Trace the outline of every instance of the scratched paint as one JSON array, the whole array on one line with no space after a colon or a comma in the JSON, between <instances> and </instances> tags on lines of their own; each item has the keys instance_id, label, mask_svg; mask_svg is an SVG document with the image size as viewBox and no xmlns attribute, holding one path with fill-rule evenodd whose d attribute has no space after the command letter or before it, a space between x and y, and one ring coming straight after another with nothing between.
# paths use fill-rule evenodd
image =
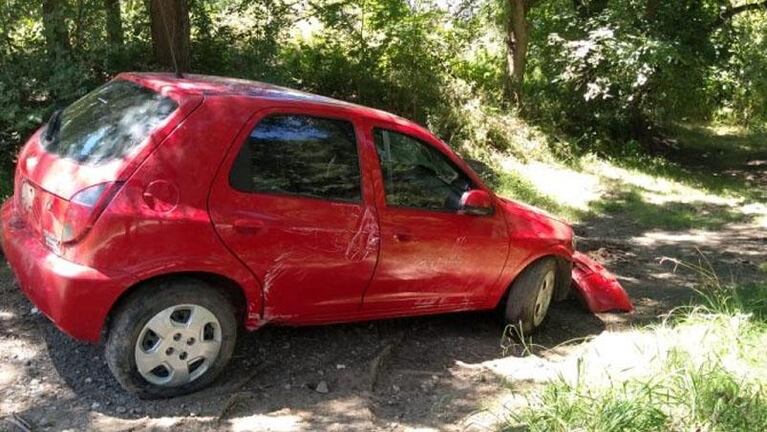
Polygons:
<instances>
[{"instance_id":1,"label":"scratched paint","mask_svg":"<svg viewBox=\"0 0 767 432\"><path fill-rule=\"evenodd\" d=\"M346 249L346 258L353 262L357 262L362 261L373 254L377 253L380 237L378 230L378 224L374 213L370 208L366 208L364 213L360 220L358 228L350 240Z\"/></svg>"}]
</instances>

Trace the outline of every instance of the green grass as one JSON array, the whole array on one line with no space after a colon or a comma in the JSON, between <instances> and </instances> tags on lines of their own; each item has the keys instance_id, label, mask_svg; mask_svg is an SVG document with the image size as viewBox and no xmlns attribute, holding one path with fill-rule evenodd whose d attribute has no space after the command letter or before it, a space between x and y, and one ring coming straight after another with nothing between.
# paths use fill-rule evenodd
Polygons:
<instances>
[{"instance_id":1,"label":"green grass","mask_svg":"<svg viewBox=\"0 0 767 432\"><path fill-rule=\"evenodd\" d=\"M651 175L667 178L721 196L727 195L746 198L752 201L764 200L767 196L762 188L756 187L747 181L749 174L745 169L750 160L767 160L767 135L747 132L739 128L729 128L724 126L672 125L667 128L667 133L675 138L669 145L662 149L658 155L649 155L642 151L618 151L609 159L614 163L625 168L635 169Z\"/></svg>"},{"instance_id":2,"label":"green grass","mask_svg":"<svg viewBox=\"0 0 767 432\"><path fill-rule=\"evenodd\" d=\"M539 207L574 222L602 216L617 216L633 221L639 229L659 229L677 231L693 229L716 230L732 223L747 222L753 218L753 214L743 214L732 202L764 202L767 198L767 192L756 183L762 163L767 163L767 135L748 133L736 128L684 125L667 127L667 133L678 138L661 145L654 155L650 155L641 148L627 144L623 150L618 150L606 160L592 155L584 155L571 159L567 166L573 170L604 178L606 193L599 199L577 208L560 203L554 198L539 192L534 184L518 173L506 171L493 164L481 166L479 170L498 193ZM636 180L643 176L673 185L673 190L651 190L638 186ZM595 158L624 171L621 178L603 176L593 163ZM694 190L703 201L686 199L685 189ZM549 148L541 141L537 147Z\"/></svg>"},{"instance_id":3,"label":"green grass","mask_svg":"<svg viewBox=\"0 0 767 432\"><path fill-rule=\"evenodd\" d=\"M575 381L562 379L546 385L531 397L528 405L511 413L499 427L500 431L592 431L596 432L685 431L767 431L767 364L764 359L767 354L767 284L747 286L732 286L723 284L707 265L680 264L701 272L701 281L698 290L701 304L674 311L665 323L640 331L665 348L664 355L653 356L649 363L642 365L642 373L623 379L615 378L597 384L579 376ZM610 376L616 371L604 371L604 375ZM579 363L579 371L589 365Z\"/></svg>"},{"instance_id":4,"label":"green grass","mask_svg":"<svg viewBox=\"0 0 767 432\"><path fill-rule=\"evenodd\" d=\"M710 347L714 354L701 365L684 352L670 355L659 365L647 366L660 371L651 375L630 379L605 386L579 381L573 384L563 380L546 385L537 397L533 398L531 404L510 415L499 430L506 431L592 431L596 432L625 431L760 431L767 430L767 389L763 370L743 376L730 371L716 356L741 353L740 359L750 363L755 369L763 361L764 325L751 323L729 347ZM707 331L725 333L724 327L731 317L713 317L707 314L688 316L687 322L677 325L686 326L694 322L709 321ZM757 357L752 355L761 349L762 354Z\"/></svg>"},{"instance_id":5,"label":"green grass","mask_svg":"<svg viewBox=\"0 0 767 432\"><path fill-rule=\"evenodd\" d=\"M718 229L729 223L747 221L749 216L733 209L729 206L697 202L669 202L658 204L647 202L642 195L642 188L627 185L615 186L612 194L592 205L592 213L601 214L622 215L625 219L632 220L639 228L656 228L668 230L706 229L707 230Z\"/></svg>"},{"instance_id":6,"label":"green grass","mask_svg":"<svg viewBox=\"0 0 767 432\"><path fill-rule=\"evenodd\" d=\"M545 388L537 406L525 410L502 429L506 431L523 430L538 432L570 431L574 430L607 432L684 431L706 430L711 431L762 431L767 429L767 394L760 385L755 385L724 370L721 365L713 363L697 368L682 363L677 369L672 361L666 374L646 379L631 380L613 387L592 389L586 382L572 385L562 382L549 385Z\"/></svg>"},{"instance_id":7,"label":"green grass","mask_svg":"<svg viewBox=\"0 0 767 432\"><path fill-rule=\"evenodd\" d=\"M767 284L731 285L722 282L704 260L700 264L676 263L699 273L698 304L673 311L664 322L626 333L630 343L646 344L662 353L642 361L631 373L599 369L608 367L587 357L579 358L577 377L563 374L561 379L524 392L528 398L527 405L509 412L507 418L499 426L500 431L767 431ZM499 193L542 208L552 213L578 220L607 216L630 222L640 228L676 231L693 229L716 230L732 223L749 222L755 216L741 212L739 202L764 202L765 191L749 182L755 169L749 161L767 160L767 136L689 126L679 126L675 130L680 138L674 149L661 156L626 155L610 160L611 165L627 169L625 173L602 175L597 171L592 173L602 179L605 193L584 211L569 207L538 191L533 183L516 173L493 170L488 182ZM760 269L767 274L767 263L761 263ZM651 178L633 178L634 173ZM595 373L604 379L592 380ZM655 189L654 178L660 181Z\"/></svg>"}]
</instances>

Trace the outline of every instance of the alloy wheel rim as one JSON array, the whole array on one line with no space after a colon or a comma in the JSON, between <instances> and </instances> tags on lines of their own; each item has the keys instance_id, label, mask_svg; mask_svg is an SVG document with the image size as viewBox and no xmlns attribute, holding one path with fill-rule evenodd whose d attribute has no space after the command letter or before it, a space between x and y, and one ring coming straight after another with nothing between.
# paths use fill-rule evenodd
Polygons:
<instances>
[{"instance_id":1,"label":"alloy wheel rim","mask_svg":"<svg viewBox=\"0 0 767 432\"><path fill-rule=\"evenodd\" d=\"M142 329L136 342L134 353L136 366L140 375L149 382L158 386L173 387L184 385L197 379L205 373L215 361L220 351L222 340L221 326L215 315L205 307L192 304L183 304L166 308L149 319Z\"/></svg>"},{"instance_id":2,"label":"alloy wheel rim","mask_svg":"<svg viewBox=\"0 0 767 432\"><path fill-rule=\"evenodd\" d=\"M553 271L548 271L541 281L535 303L533 320L535 326L540 325L545 318L553 296L555 276Z\"/></svg>"}]
</instances>

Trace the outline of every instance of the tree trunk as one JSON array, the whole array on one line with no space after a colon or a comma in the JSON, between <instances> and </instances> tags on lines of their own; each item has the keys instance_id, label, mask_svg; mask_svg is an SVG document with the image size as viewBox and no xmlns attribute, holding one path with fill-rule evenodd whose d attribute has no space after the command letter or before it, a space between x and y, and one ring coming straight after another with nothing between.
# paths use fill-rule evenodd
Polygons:
<instances>
[{"instance_id":1,"label":"tree trunk","mask_svg":"<svg viewBox=\"0 0 767 432\"><path fill-rule=\"evenodd\" d=\"M124 37L122 23L120 4L120 0L104 0L104 8L106 16L106 27L107 39L110 45L114 48L121 49L124 42Z\"/></svg>"},{"instance_id":2,"label":"tree trunk","mask_svg":"<svg viewBox=\"0 0 767 432\"><path fill-rule=\"evenodd\" d=\"M186 0L150 0L151 31L155 60L161 65L170 67L180 73L190 71L190 27L188 6Z\"/></svg>"},{"instance_id":3,"label":"tree trunk","mask_svg":"<svg viewBox=\"0 0 767 432\"><path fill-rule=\"evenodd\" d=\"M644 16L647 25L650 27L654 24L656 19L658 15L658 11L661 6L661 0L648 0L645 7Z\"/></svg>"},{"instance_id":4,"label":"tree trunk","mask_svg":"<svg viewBox=\"0 0 767 432\"><path fill-rule=\"evenodd\" d=\"M525 0L508 0L510 12L508 18L506 34L507 56L507 92L512 102L520 106L522 102L522 88L524 81L526 62L529 40L529 25L527 21L527 11L528 7Z\"/></svg>"},{"instance_id":5,"label":"tree trunk","mask_svg":"<svg viewBox=\"0 0 767 432\"><path fill-rule=\"evenodd\" d=\"M576 11L580 17L586 19L591 18L602 12L607 6L608 0L573 0L573 5Z\"/></svg>"},{"instance_id":6,"label":"tree trunk","mask_svg":"<svg viewBox=\"0 0 767 432\"><path fill-rule=\"evenodd\" d=\"M68 54L71 47L69 39L69 34L65 18L66 11L64 10L65 0L42 0L43 31L46 43L46 46L49 58L54 61L60 59Z\"/></svg>"}]
</instances>

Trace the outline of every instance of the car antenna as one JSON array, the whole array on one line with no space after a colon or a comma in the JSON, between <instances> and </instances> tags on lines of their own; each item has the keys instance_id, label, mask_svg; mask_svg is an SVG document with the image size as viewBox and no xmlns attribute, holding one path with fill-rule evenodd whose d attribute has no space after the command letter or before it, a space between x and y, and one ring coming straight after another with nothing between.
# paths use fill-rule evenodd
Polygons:
<instances>
[{"instance_id":1,"label":"car antenna","mask_svg":"<svg viewBox=\"0 0 767 432\"><path fill-rule=\"evenodd\" d=\"M168 27L167 18L167 7L166 9L167 2L161 2L162 6L162 20L166 35L166 38L168 42L170 52L176 78L184 78L179 66L174 47L174 41L171 37L171 34Z\"/></svg>"}]
</instances>

